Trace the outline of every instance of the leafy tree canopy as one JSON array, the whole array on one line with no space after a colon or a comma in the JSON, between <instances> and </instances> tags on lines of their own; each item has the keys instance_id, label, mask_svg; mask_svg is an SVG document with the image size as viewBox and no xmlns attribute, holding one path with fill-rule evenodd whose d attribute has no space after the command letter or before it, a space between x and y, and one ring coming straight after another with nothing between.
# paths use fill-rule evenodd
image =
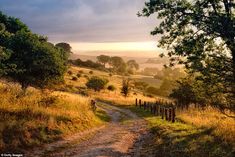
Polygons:
<instances>
[{"instance_id":1,"label":"leafy tree canopy","mask_svg":"<svg viewBox=\"0 0 235 157\"><path fill-rule=\"evenodd\" d=\"M72 46L71 48L70 44L62 42L60 43L58 43L54 46L62 48L65 52L72 53L71 49L72 51Z\"/></svg>"},{"instance_id":2,"label":"leafy tree canopy","mask_svg":"<svg viewBox=\"0 0 235 157\"><path fill-rule=\"evenodd\" d=\"M151 35L164 34L159 42L160 47L168 49L168 56L171 57L171 66L177 63L184 64L193 71L203 72L216 58L225 58L228 60L227 64L231 64L233 73L235 68L235 26L234 1L224 0L198 0L194 1L186 0L151 0L145 3L145 7L142 12L141 16L149 16L155 13L157 14L158 19L162 19L160 25L156 27L154 31L151 32ZM230 69L222 69L228 72ZM232 80L233 82L235 74L234 73Z\"/></svg>"},{"instance_id":3,"label":"leafy tree canopy","mask_svg":"<svg viewBox=\"0 0 235 157\"><path fill-rule=\"evenodd\" d=\"M214 90L207 93L212 97L216 97L217 94L224 98L217 101L217 103L224 104L225 107L228 102L231 104L235 104L231 98L234 97L235 89L235 15L234 11L235 5L234 1L230 0L194 0L196 1L188 0L150 0L145 3L145 7L139 15L142 16L149 16L153 14L162 21L160 23L151 33L153 35L161 34L161 39L159 42L159 46L168 50L167 54L162 54L162 56L167 55L170 59L170 66L174 66L176 64L183 64L190 70L188 72L199 73L197 79L202 80L204 84L207 84L208 88Z\"/></svg>"},{"instance_id":4,"label":"leafy tree canopy","mask_svg":"<svg viewBox=\"0 0 235 157\"><path fill-rule=\"evenodd\" d=\"M90 78L86 84L86 85L89 89L93 89L95 91L99 91L105 88L105 86L108 82L108 80L95 76L94 76Z\"/></svg>"},{"instance_id":5,"label":"leafy tree canopy","mask_svg":"<svg viewBox=\"0 0 235 157\"><path fill-rule=\"evenodd\" d=\"M21 30L30 31L28 27L22 22L17 18L12 17L8 17L8 16L4 14L0 11L0 22L2 25L3 26L4 24L4 28L5 28L7 32L15 34L13 33L17 33L16 32Z\"/></svg>"},{"instance_id":6,"label":"leafy tree canopy","mask_svg":"<svg viewBox=\"0 0 235 157\"><path fill-rule=\"evenodd\" d=\"M104 65L104 66L108 63L110 62L110 58L112 58L110 56L102 55L98 56L97 57L98 62Z\"/></svg>"},{"instance_id":7,"label":"leafy tree canopy","mask_svg":"<svg viewBox=\"0 0 235 157\"><path fill-rule=\"evenodd\" d=\"M18 82L21 84L23 89L26 89L29 85L40 88L56 83L63 81L63 75L65 72L67 67L66 64L67 59L63 50L57 48L52 44L47 41L47 37L45 37L32 33L25 24L24 24L18 19L4 15L0 11L0 22L4 29L0 34L0 73L2 77L6 77Z\"/></svg>"},{"instance_id":8,"label":"leafy tree canopy","mask_svg":"<svg viewBox=\"0 0 235 157\"><path fill-rule=\"evenodd\" d=\"M127 60L127 65L129 68L138 70L139 68L139 64L134 60L129 60L128 62Z\"/></svg>"},{"instance_id":9,"label":"leafy tree canopy","mask_svg":"<svg viewBox=\"0 0 235 157\"><path fill-rule=\"evenodd\" d=\"M130 92L131 88L131 80L128 78L124 78L122 82L121 94L122 93L126 98Z\"/></svg>"}]
</instances>

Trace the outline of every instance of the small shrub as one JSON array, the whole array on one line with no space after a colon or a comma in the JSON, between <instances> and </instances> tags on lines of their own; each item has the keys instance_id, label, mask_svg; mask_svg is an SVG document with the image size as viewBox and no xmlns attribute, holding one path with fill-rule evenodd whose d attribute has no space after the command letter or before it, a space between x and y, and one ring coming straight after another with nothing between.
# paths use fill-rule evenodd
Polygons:
<instances>
[{"instance_id":1,"label":"small shrub","mask_svg":"<svg viewBox=\"0 0 235 157\"><path fill-rule=\"evenodd\" d=\"M116 87L114 85L110 85L106 88L110 91L112 91L116 90Z\"/></svg>"},{"instance_id":2,"label":"small shrub","mask_svg":"<svg viewBox=\"0 0 235 157\"><path fill-rule=\"evenodd\" d=\"M89 80L89 76L88 75L84 75L85 78Z\"/></svg>"},{"instance_id":3,"label":"small shrub","mask_svg":"<svg viewBox=\"0 0 235 157\"><path fill-rule=\"evenodd\" d=\"M67 73L70 75L74 74L73 73L73 72L69 70Z\"/></svg>"},{"instance_id":4,"label":"small shrub","mask_svg":"<svg viewBox=\"0 0 235 157\"><path fill-rule=\"evenodd\" d=\"M130 79L123 79L122 85L121 92L125 97L127 97L129 93L131 88Z\"/></svg>"},{"instance_id":5,"label":"small shrub","mask_svg":"<svg viewBox=\"0 0 235 157\"><path fill-rule=\"evenodd\" d=\"M76 76L78 77L76 78L80 78L82 76L79 72Z\"/></svg>"},{"instance_id":6,"label":"small shrub","mask_svg":"<svg viewBox=\"0 0 235 157\"><path fill-rule=\"evenodd\" d=\"M155 87L151 86L147 88L146 91L148 93L158 95L159 93L159 89Z\"/></svg>"},{"instance_id":7,"label":"small shrub","mask_svg":"<svg viewBox=\"0 0 235 157\"><path fill-rule=\"evenodd\" d=\"M46 97L42 97L42 99L37 103L40 105L45 107L49 107L53 105L54 104L58 103L59 101L59 97L57 96L44 96Z\"/></svg>"},{"instance_id":8,"label":"small shrub","mask_svg":"<svg viewBox=\"0 0 235 157\"><path fill-rule=\"evenodd\" d=\"M140 90L144 90L150 85L148 83L141 81L135 81L134 84L135 88Z\"/></svg>"},{"instance_id":9,"label":"small shrub","mask_svg":"<svg viewBox=\"0 0 235 157\"><path fill-rule=\"evenodd\" d=\"M153 98L154 96L150 94L145 95L150 98Z\"/></svg>"},{"instance_id":10,"label":"small shrub","mask_svg":"<svg viewBox=\"0 0 235 157\"><path fill-rule=\"evenodd\" d=\"M73 81L77 81L79 79L77 77L73 76L72 79Z\"/></svg>"},{"instance_id":11,"label":"small shrub","mask_svg":"<svg viewBox=\"0 0 235 157\"><path fill-rule=\"evenodd\" d=\"M133 75L134 75L134 70L132 69L128 69L127 73Z\"/></svg>"},{"instance_id":12,"label":"small shrub","mask_svg":"<svg viewBox=\"0 0 235 157\"><path fill-rule=\"evenodd\" d=\"M108 80L97 77L98 76L93 76L91 79L90 78L86 84L86 85L89 89L93 89L95 91L101 91L99 90L104 89L105 86L108 82Z\"/></svg>"},{"instance_id":13,"label":"small shrub","mask_svg":"<svg viewBox=\"0 0 235 157\"><path fill-rule=\"evenodd\" d=\"M89 74L93 75L91 74L95 73L93 71L89 71Z\"/></svg>"},{"instance_id":14,"label":"small shrub","mask_svg":"<svg viewBox=\"0 0 235 157\"><path fill-rule=\"evenodd\" d=\"M79 70L78 73L83 74L85 72L83 70Z\"/></svg>"},{"instance_id":15,"label":"small shrub","mask_svg":"<svg viewBox=\"0 0 235 157\"><path fill-rule=\"evenodd\" d=\"M110 72L109 75L111 78L113 76Z\"/></svg>"}]
</instances>

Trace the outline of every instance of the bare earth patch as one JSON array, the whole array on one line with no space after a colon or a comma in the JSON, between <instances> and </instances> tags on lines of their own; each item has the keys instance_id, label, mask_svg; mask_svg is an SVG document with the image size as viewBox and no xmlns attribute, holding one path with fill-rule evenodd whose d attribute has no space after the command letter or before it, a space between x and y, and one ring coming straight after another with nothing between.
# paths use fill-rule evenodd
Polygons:
<instances>
[{"instance_id":1,"label":"bare earth patch","mask_svg":"<svg viewBox=\"0 0 235 157\"><path fill-rule=\"evenodd\" d=\"M97 128L84 132L78 134L63 140L50 144L46 145L42 148L35 149L31 152L26 154L26 156L75 156L83 157L106 156L111 156L115 157L126 156L144 156L140 154L141 150L144 139L148 138L149 134L147 128L147 123L144 119L140 118L135 114L128 110L113 106L106 103L98 103L99 108L103 109L111 118L111 122L105 126Z\"/></svg>"}]
</instances>

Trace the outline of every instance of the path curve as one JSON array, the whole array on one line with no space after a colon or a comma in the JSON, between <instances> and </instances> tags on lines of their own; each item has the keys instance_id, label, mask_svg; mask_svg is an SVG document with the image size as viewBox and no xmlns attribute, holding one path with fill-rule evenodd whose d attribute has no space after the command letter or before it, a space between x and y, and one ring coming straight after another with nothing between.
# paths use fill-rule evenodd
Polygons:
<instances>
[{"instance_id":1,"label":"path curve","mask_svg":"<svg viewBox=\"0 0 235 157\"><path fill-rule=\"evenodd\" d=\"M66 139L44 146L44 148L33 151L33 154L27 154L27 156L58 156L87 157L107 156L118 157L124 156L127 157L133 157L144 156L140 154L142 146L144 139L148 137L147 123L144 119L140 118L135 114L129 110L121 108L102 102L98 102L97 104L99 108L105 111L111 118L111 122L104 126L86 131L70 137L71 138Z\"/></svg>"}]
</instances>

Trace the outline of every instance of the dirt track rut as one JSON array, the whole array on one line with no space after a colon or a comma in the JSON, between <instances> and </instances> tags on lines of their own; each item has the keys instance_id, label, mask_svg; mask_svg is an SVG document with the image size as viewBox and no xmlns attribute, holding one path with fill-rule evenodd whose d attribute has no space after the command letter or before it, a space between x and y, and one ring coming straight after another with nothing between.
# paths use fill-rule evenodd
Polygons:
<instances>
[{"instance_id":1,"label":"dirt track rut","mask_svg":"<svg viewBox=\"0 0 235 157\"><path fill-rule=\"evenodd\" d=\"M127 157L131 157L146 156L142 154L141 155L140 151L145 138L148 138L147 124L146 121L140 118L135 114L128 110L124 109L104 103L99 102L97 106L105 111L111 118L111 122L105 126L86 131L73 136L68 138L45 146L26 155L29 156L60 156L85 157L89 157L106 156L119 157L123 156Z\"/></svg>"}]
</instances>

